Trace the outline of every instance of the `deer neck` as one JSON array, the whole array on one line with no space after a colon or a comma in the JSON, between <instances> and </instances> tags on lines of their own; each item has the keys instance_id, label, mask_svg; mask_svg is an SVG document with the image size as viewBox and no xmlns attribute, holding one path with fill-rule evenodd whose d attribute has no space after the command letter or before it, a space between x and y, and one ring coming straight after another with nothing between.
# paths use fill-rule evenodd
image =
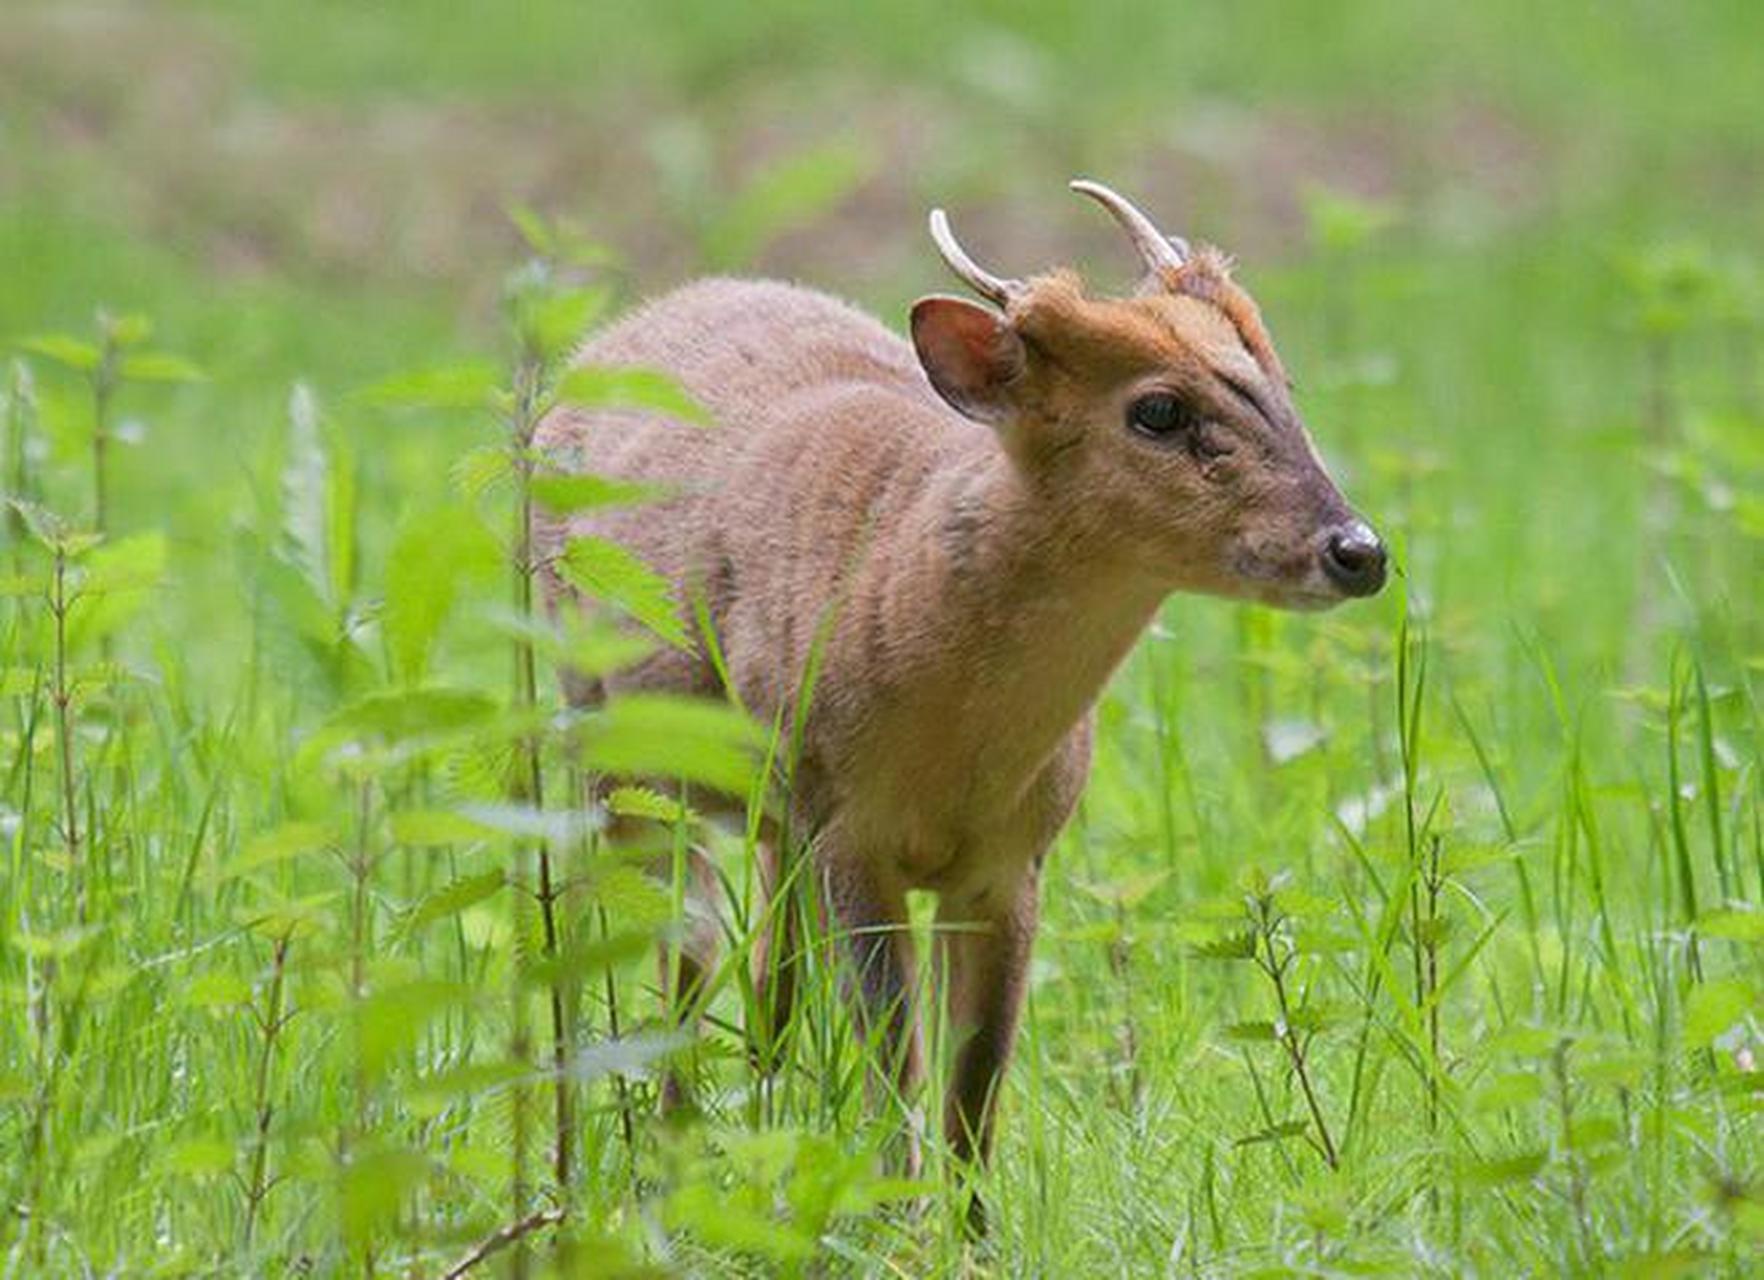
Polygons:
<instances>
[{"instance_id":1,"label":"deer neck","mask_svg":"<svg viewBox=\"0 0 1764 1280\"><path fill-rule=\"evenodd\" d=\"M924 686L942 706L937 731L955 749L972 755L971 767L991 787L1019 794L1093 705L1109 678L1151 620L1167 589L1122 554L1107 511L1056 486L1038 487L1001 450L994 448L961 459L923 493L920 529L928 553L918 566L933 587L917 626L932 655L923 671Z\"/></svg>"}]
</instances>

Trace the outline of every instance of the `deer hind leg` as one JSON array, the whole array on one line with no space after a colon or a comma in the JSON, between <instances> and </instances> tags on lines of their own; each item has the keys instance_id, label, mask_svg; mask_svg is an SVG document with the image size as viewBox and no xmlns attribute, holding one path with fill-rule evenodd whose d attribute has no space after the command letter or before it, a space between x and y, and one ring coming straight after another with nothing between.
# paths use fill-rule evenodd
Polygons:
<instances>
[{"instance_id":1,"label":"deer hind leg","mask_svg":"<svg viewBox=\"0 0 1764 1280\"><path fill-rule=\"evenodd\" d=\"M999 1092L1017 1035L1038 916L1037 878L1031 873L1004 902L971 907L943 903L939 912L939 951L946 979L949 1028L958 1045L945 1110L943 1132L952 1151L961 1162L983 1165L991 1154ZM969 1202L969 1228L977 1235L986 1231L984 1205L976 1195Z\"/></svg>"},{"instance_id":2,"label":"deer hind leg","mask_svg":"<svg viewBox=\"0 0 1764 1280\"><path fill-rule=\"evenodd\" d=\"M802 960L800 918L803 908L803 884L799 883L806 867L806 851L789 854L782 848L780 833L769 824L756 850L762 897L759 906L762 916L752 957L751 975L757 999L754 1024L748 1027L749 1052L755 1069L770 1076L783 1062L785 1047L783 1039L789 1030L794 1011Z\"/></svg>"},{"instance_id":3,"label":"deer hind leg","mask_svg":"<svg viewBox=\"0 0 1764 1280\"><path fill-rule=\"evenodd\" d=\"M883 885L864 860L849 851L825 848L817 848L817 865L848 967L849 991L860 1036L876 1057L876 1068L871 1074L871 1097L884 1105L900 1106L905 1118L900 1138L890 1159L909 1176L916 1176L920 1167L920 1144L914 1104L923 1075L923 1054L919 1021L914 1001L914 955L906 917L904 894Z\"/></svg>"}]
</instances>

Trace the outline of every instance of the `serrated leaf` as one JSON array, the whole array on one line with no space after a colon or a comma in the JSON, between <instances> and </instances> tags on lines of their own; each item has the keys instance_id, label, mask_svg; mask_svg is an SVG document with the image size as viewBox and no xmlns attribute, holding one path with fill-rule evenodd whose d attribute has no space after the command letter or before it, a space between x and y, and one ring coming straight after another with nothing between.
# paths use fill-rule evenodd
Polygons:
<instances>
[{"instance_id":1,"label":"serrated leaf","mask_svg":"<svg viewBox=\"0 0 1764 1280\"><path fill-rule=\"evenodd\" d=\"M353 1243L366 1239L387 1228L396 1216L403 1197L419 1183L427 1171L427 1162L414 1152L383 1148L377 1150L357 1151L341 1166L336 1188L338 1207L346 1238Z\"/></svg>"},{"instance_id":2,"label":"serrated leaf","mask_svg":"<svg viewBox=\"0 0 1764 1280\"><path fill-rule=\"evenodd\" d=\"M510 478L515 471L507 448L491 445L481 445L468 450L456 460L451 470L452 481L457 491L468 500L477 500L494 486Z\"/></svg>"},{"instance_id":3,"label":"serrated leaf","mask_svg":"<svg viewBox=\"0 0 1764 1280\"><path fill-rule=\"evenodd\" d=\"M491 897L506 884L506 875L500 868L478 875L462 877L425 897L411 913L406 927L413 932L435 921L460 912Z\"/></svg>"},{"instance_id":4,"label":"serrated leaf","mask_svg":"<svg viewBox=\"0 0 1764 1280\"><path fill-rule=\"evenodd\" d=\"M866 179L873 165L869 150L850 140L840 139L788 155L763 170L730 199L724 199L703 239L706 261L720 270L746 265L772 238L810 223L832 210Z\"/></svg>"},{"instance_id":5,"label":"serrated leaf","mask_svg":"<svg viewBox=\"0 0 1764 1280\"><path fill-rule=\"evenodd\" d=\"M496 368L486 362L472 361L434 369L410 371L386 378L357 393L362 400L372 405L395 408L476 409L490 406L499 387L499 378Z\"/></svg>"},{"instance_id":6,"label":"serrated leaf","mask_svg":"<svg viewBox=\"0 0 1764 1280\"><path fill-rule=\"evenodd\" d=\"M552 395L557 404L581 408L608 408L653 410L682 422L702 425L709 422L707 411L670 376L658 370L642 368L584 365L571 368L560 377Z\"/></svg>"},{"instance_id":7,"label":"serrated leaf","mask_svg":"<svg viewBox=\"0 0 1764 1280\"><path fill-rule=\"evenodd\" d=\"M606 799L606 807L609 813L619 816L648 819L670 825L692 818L691 812L677 800L645 787L623 786L614 789Z\"/></svg>"},{"instance_id":8,"label":"serrated leaf","mask_svg":"<svg viewBox=\"0 0 1764 1280\"><path fill-rule=\"evenodd\" d=\"M671 583L622 545L600 537L579 537L570 539L558 567L561 575L568 583L590 597L622 612L674 647L689 650L690 642Z\"/></svg>"},{"instance_id":9,"label":"serrated leaf","mask_svg":"<svg viewBox=\"0 0 1764 1280\"><path fill-rule=\"evenodd\" d=\"M1255 932L1242 931L1194 944L1192 951L1199 958L1225 960L1251 960L1256 954L1258 942Z\"/></svg>"}]
</instances>

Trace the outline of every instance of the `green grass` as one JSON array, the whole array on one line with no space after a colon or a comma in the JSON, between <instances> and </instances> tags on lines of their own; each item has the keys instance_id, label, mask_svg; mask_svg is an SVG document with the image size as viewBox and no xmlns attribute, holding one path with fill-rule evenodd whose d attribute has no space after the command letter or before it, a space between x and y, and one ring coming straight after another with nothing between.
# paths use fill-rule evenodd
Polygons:
<instances>
[{"instance_id":1,"label":"green grass","mask_svg":"<svg viewBox=\"0 0 1764 1280\"><path fill-rule=\"evenodd\" d=\"M152 346L193 360L203 381L122 383L109 404L105 542L7 524L0 643L0 1275L439 1274L527 1214L552 1212L480 1271L701 1274L1749 1274L1764 1243L1764 1012L1764 419L1755 7L1427 10L1363 0L1316 33L1287 5L1079 18L1051 3L841 16L814 5L447 7L166 4L138 11L26 7L0 21L0 339L31 371L34 395L0 397L4 486L82 531L91 524L93 404L87 380L17 342L52 332L92 341L93 310L153 316ZM1033 988L984 1195L993 1232L968 1243L959 1180L932 1143L923 1186L901 1186L882 1157L901 1117L875 1090L815 929L782 1070L765 1078L747 1060L745 955L763 912L741 836L715 837L717 862L742 903L696 1039L668 1032L650 944L676 935L680 885L569 820L585 775L613 760L727 782L749 774L743 743L788 759L788 730L674 705L559 726L548 657L613 642L511 625L504 535L518 486L491 461L528 419L519 399L486 413L389 378L489 357L501 382L541 373L510 341L556 281L507 309L505 281L528 257L498 201L582 216L625 264L586 272L623 299L715 262L807 277L896 317L915 294L945 289L920 224L933 199L974 211L979 243L1120 270L1119 248L1059 185L1076 168L1154 189L1175 173L1196 234L1237 248L1342 485L1393 541L1401 573L1380 600L1315 618L1176 598L1107 693L1094 780L1049 872ZM663 1062L692 1077L701 1115L663 1120L654 1104ZM564 1022L568 1162L555 1166L554 999ZM604 558L587 566L629 609L652 603L644 575ZM694 834L656 803L649 839L672 855ZM322 409L311 430L289 423L297 379ZM75 602L56 638L56 541ZM1370 201L1331 207L1315 184Z\"/></svg>"}]
</instances>

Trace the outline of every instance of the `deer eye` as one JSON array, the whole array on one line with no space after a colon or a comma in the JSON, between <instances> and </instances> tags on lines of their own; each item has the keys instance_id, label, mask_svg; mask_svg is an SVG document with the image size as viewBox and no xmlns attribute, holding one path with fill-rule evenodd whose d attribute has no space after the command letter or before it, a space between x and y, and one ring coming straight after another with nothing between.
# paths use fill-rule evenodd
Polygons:
<instances>
[{"instance_id":1,"label":"deer eye","mask_svg":"<svg viewBox=\"0 0 1764 1280\"><path fill-rule=\"evenodd\" d=\"M1187 407L1172 393L1158 392L1142 396L1132 401L1128 408L1127 419L1129 428L1151 439L1168 439L1193 425L1194 419Z\"/></svg>"}]
</instances>

